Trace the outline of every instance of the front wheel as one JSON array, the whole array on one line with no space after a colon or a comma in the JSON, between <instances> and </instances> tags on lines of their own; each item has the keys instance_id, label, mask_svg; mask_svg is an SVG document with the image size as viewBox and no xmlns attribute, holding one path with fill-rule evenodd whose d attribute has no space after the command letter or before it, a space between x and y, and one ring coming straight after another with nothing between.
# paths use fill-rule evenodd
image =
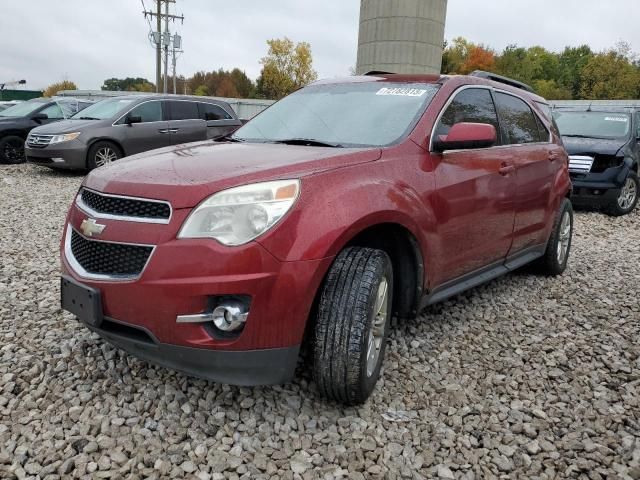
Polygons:
<instances>
[{"instance_id":1,"label":"front wheel","mask_svg":"<svg viewBox=\"0 0 640 480\"><path fill-rule=\"evenodd\" d=\"M330 399L349 405L361 404L370 396L378 380L384 356L393 296L393 271L390 259L384 251L369 248L349 247L339 254L328 274L322 289L314 331L314 377L321 394Z\"/></svg>"},{"instance_id":2,"label":"front wheel","mask_svg":"<svg viewBox=\"0 0 640 480\"><path fill-rule=\"evenodd\" d=\"M110 164L124 156L121 151L114 143L107 141L99 141L92 145L88 152L87 165L88 169L92 170L99 167Z\"/></svg>"},{"instance_id":3,"label":"front wheel","mask_svg":"<svg viewBox=\"0 0 640 480\"><path fill-rule=\"evenodd\" d=\"M640 194L640 181L637 174L633 172L630 172L618 197L608 208L608 213L613 216L622 216L631 213L637 205Z\"/></svg>"},{"instance_id":4,"label":"front wheel","mask_svg":"<svg viewBox=\"0 0 640 480\"><path fill-rule=\"evenodd\" d=\"M24 143L24 139L18 136L10 135L0 139L0 163L15 164L23 163L25 160Z\"/></svg>"},{"instance_id":5,"label":"front wheel","mask_svg":"<svg viewBox=\"0 0 640 480\"><path fill-rule=\"evenodd\" d=\"M562 274L566 269L572 243L573 226L574 222L572 205L569 199L564 198L561 203L560 208L555 219L553 228L544 256L537 262L543 273L550 276L556 276Z\"/></svg>"}]
</instances>

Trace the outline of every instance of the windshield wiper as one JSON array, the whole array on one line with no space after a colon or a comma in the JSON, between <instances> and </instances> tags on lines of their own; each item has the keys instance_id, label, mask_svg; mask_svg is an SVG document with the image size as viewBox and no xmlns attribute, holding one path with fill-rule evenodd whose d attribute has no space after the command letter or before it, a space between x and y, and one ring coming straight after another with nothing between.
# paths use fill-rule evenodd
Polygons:
<instances>
[{"instance_id":1,"label":"windshield wiper","mask_svg":"<svg viewBox=\"0 0 640 480\"><path fill-rule=\"evenodd\" d=\"M245 141L243 140L235 137L234 138L232 134L225 134L227 135L223 135L216 137L215 136L212 140L216 142L222 142L227 141L232 142L236 142L240 143Z\"/></svg>"},{"instance_id":2,"label":"windshield wiper","mask_svg":"<svg viewBox=\"0 0 640 480\"><path fill-rule=\"evenodd\" d=\"M315 146L320 147L343 148L342 144L336 144L317 140L313 139L297 138L290 139L285 139L272 142L281 144L292 145Z\"/></svg>"},{"instance_id":3,"label":"windshield wiper","mask_svg":"<svg viewBox=\"0 0 640 480\"><path fill-rule=\"evenodd\" d=\"M84 120L100 120L99 118L83 116L81 117L77 118L79 119Z\"/></svg>"}]
</instances>

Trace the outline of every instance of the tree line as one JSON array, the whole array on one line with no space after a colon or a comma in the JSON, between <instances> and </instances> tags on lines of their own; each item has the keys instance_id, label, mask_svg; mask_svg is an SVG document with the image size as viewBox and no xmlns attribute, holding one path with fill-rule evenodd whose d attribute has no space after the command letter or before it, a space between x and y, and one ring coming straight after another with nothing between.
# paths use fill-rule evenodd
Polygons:
<instances>
[{"instance_id":1,"label":"tree line","mask_svg":"<svg viewBox=\"0 0 640 480\"><path fill-rule=\"evenodd\" d=\"M511 44L500 53L487 46L471 42L459 36L449 43L445 43L442 65L442 72L446 74L467 74L477 70L483 70L510 77L530 85L542 96L551 100L578 99L640 99L640 61L627 42L619 42L614 48L601 52L595 52L587 45L575 47L567 47L561 52L552 52L540 46L526 48Z\"/></svg>"}]
</instances>

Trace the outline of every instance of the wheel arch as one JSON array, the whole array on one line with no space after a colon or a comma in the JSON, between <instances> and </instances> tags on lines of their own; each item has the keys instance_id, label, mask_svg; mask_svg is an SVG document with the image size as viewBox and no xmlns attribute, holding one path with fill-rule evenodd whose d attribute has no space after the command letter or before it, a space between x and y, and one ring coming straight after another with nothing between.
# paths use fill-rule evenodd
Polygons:
<instances>
[{"instance_id":1,"label":"wheel arch","mask_svg":"<svg viewBox=\"0 0 640 480\"><path fill-rule=\"evenodd\" d=\"M91 139L87 145L86 155L85 156L85 162L88 168L89 154L92 147L97 143L102 141L111 143L118 147L122 153L123 157L127 156L125 150L120 142L116 140L111 137L96 137L98 138Z\"/></svg>"}]
</instances>

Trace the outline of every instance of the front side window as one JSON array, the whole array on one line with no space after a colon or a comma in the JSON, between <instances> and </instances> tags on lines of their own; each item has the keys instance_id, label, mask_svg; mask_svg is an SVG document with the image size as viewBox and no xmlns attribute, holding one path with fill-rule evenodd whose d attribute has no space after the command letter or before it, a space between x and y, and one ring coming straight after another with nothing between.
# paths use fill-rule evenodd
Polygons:
<instances>
[{"instance_id":1,"label":"front side window","mask_svg":"<svg viewBox=\"0 0 640 480\"><path fill-rule=\"evenodd\" d=\"M436 136L446 136L453 125L460 123L481 123L493 125L498 133L499 129L498 119L495 106L490 91L486 89L471 88L463 90L456 95L442 116L440 121L436 129Z\"/></svg>"},{"instance_id":2,"label":"front side window","mask_svg":"<svg viewBox=\"0 0 640 480\"><path fill-rule=\"evenodd\" d=\"M188 101L170 101L166 103L169 105L169 120L190 120L199 119L200 117L197 103Z\"/></svg>"},{"instance_id":3,"label":"front side window","mask_svg":"<svg viewBox=\"0 0 640 480\"><path fill-rule=\"evenodd\" d=\"M562 136L607 139L619 139L628 138L631 128L631 117L629 113L606 112L572 112L556 110L554 116Z\"/></svg>"},{"instance_id":4,"label":"front side window","mask_svg":"<svg viewBox=\"0 0 640 480\"><path fill-rule=\"evenodd\" d=\"M266 143L296 141L307 141L339 147L379 147L394 144L410 133L438 90L439 85L424 83L408 83L376 81L313 85L302 89L286 97L255 117L234 134L233 138L241 141Z\"/></svg>"},{"instance_id":5,"label":"front side window","mask_svg":"<svg viewBox=\"0 0 640 480\"><path fill-rule=\"evenodd\" d=\"M132 109L128 116L133 117L139 116L141 119L141 123L158 122L163 120L163 112L162 105L160 101L148 101L150 102L145 102Z\"/></svg>"},{"instance_id":6,"label":"front side window","mask_svg":"<svg viewBox=\"0 0 640 480\"><path fill-rule=\"evenodd\" d=\"M60 106L56 103L55 103L47 107L40 112L42 114L46 114L49 119L61 119L65 118L62 110Z\"/></svg>"},{"instance_id":7,"label":"front side window","mask_svg":"<svg viewBox=\"0 0 640 480\"><path fill-rule=\"evenodd\" d=\"M221 107L217 105L208 103L199 103L198 106L201 119L208 121L224 120L228 120L232 119L231 115L225 110Z\"/></svg>"},{"instance_id":8,"label":"front side window","mask_svg":"<svg viewBox=\"0 0 640 480\"><path fill-rule=\"evenodd\" d=\"M512 95L496 92L496 100L506 143L514 145L532 143L536 143L540 141L540 133L535 115L527 103L519 98Z\"/></svg>"}]
</instances>

